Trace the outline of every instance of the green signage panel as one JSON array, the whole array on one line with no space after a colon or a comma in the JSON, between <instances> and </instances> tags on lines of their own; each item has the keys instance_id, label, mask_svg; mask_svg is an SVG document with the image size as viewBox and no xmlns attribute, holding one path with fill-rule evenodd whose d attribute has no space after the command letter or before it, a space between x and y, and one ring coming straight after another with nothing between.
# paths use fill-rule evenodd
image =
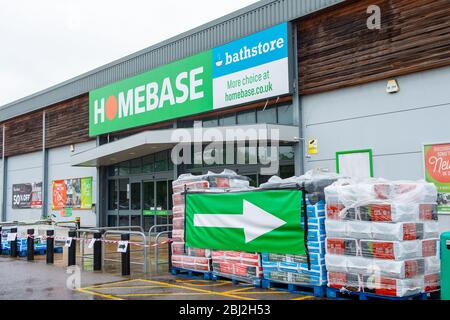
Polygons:
<instances>
[{"instance_id":1,"label":"green signage panel","mask_svg":"<svg viewBox=\"0 0 450 320\"><path fill-rule=\"evenodd\" d=\"M93 136L116 131L154 123L181 117L195 113L199 113L212 110L212 65L210 64L212 52L208 51L176 62L90 92L89 99L90 110L89 123L89 135Z\"/></svg>"},{"instance_id":2,"label":"green signage panel","mask_svg":"<svg viewBox=\"0 0 450 320\"><path fill-rule=\"evenodd\" d=\"M202 113L288 94L291 90L289 78L289 47L288 24L284 23L190 57L158 68L119 82L91 91L89 95L89 135L94 136Z\"/></svg>"},{"instance_id":3,"label":"green signage panel","mask_svg":"<svg viewBox=\"0 0 450 320\"><path fill-rule=\"evenodd\" d=\"M262 191L227 193L187 193L186 198L186 243L188 247L222 250L234 250L250 252L264 252L286 254L305 254L304 231L301 225L302 191L297 190L269 190Z\"/></svg>"},{"instance_id":4,"label":"green signage panel","mask_svg":"<svg viewBox=\"0 0 450 320\"><path fill-rule=\"evenodd\" d=\"M167 216L171 214L171 211L167 210L143 210L143 215L146 216Z\"/></svg>"}]
</instances>

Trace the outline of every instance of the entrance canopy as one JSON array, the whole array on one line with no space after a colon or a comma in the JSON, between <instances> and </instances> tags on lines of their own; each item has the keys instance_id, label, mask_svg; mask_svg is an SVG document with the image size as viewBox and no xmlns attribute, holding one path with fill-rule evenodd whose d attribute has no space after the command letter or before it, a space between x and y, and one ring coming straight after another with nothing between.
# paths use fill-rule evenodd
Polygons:
<instances>
[{"instance_id":1,"label":"entrance canopy","mask_svg":"<svg viewBox=\"0 0 450 320\"><path fill-rule=\"evenodd\" d=\"M117 141L103 145L97 147L80 153L74 154L71 159L72 166L91 167L107 166L148 155L172 148L182 141L186 142L186 140L180 138L180 136L188 138L187 142L202 142L206 144L216 141L221 141L216 138L220 136L223 142L254 141L269 141L276 138L280 143L299 142L299 128L296 126L274 125L268 124L256 124L254 125L248 125L210 128L193 128L171 129L147 131L133 135Z\"/></svg>"}]
</instances>

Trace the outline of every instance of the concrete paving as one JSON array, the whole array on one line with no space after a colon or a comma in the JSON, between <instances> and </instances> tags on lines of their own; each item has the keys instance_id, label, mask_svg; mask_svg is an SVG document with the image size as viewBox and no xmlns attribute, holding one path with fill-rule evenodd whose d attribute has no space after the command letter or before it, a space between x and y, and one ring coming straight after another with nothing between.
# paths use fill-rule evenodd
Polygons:
<instances>
[{"instance_id":1,"label":"concrete paving","mask_svg":"<svg viewBox=\"0 0 450 320\"><path fill-rule=\"evenodd\" d=\"M81 271L81 287L75 291L66 287L67 280L70 276L66 271L65 264L61 253L57 258L55 265L46 265L44 256L36 256L36 261L28 262L24 258L16 259L5 256L0 256L0 275L1 279L0 300L137 300L279 300L304 300L315 299L310 296L305 296L282 291L258 289L246 284L233 285L229 280L211 281L199 279L192 279L185 276L174 276L169 274L163 266L158 273L154 272L144 275L137 272L131 277L121 277L118 268L109 268L109 273L103 272Z\"/></svg>"},{"instance_id":2,"label":"concrete paving","mask_svg":"<svg viewBox=\"0 0 450 320\"><path fill-rule=\"evenodd\" d=\"M1 281L0 292L0 300L77 300L96 299L97 297L68 289L66 285L66 281L70 275L66 273L66 269L57 264L55 265L48 265L40 258L33 262L29 262L24 259L15 259L3 256L0 259L0 277ZM119 281L124 278L109 274L88 272L81 272L81 286L88 286L104 282Z\"/></svg>"}]
</instances>

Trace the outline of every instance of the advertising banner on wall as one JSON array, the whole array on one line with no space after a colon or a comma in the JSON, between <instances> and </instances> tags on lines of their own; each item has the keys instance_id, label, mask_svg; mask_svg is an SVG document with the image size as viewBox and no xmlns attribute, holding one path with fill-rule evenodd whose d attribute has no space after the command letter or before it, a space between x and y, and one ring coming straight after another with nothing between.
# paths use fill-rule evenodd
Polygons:
<instances>
[{"instance_id":1,"label":"advertising banner on wall","mask_svg":"<svg viewBox=\"0 0 450 320\"><path fill-rule=\"evenodd\" d=\"M283 95L290 93L288 24L284 23L263 31L199 54L155 69L128 79L104 87L90 92L89 97L89 135L93 136L150 124L246 103Z\"/></svg>"},{"instance_id":2,"label":"advertising banner on wall","mask_svg":"<svg viewBox=\"0 0 450 320\"><path fill-rule=\"evenodd\" d=\"M447 144L442 144L424 145L424 152L425 176L426 181L436 185L438 192L438 213L446 213L450 214L450 143Z\"/></svg>"},{"instance_id":3,"label":"advertising banner on wall","mask_svg":"<svg viewBox=\"0 0 450 320\"><path fill-rule=\"evenodd\" d=\"M92 209L92 177L88 177L86 178L80 178L61 180L56 180L52 182L52 209L54 210L71 208L72 209Z\"/></svg>"},{"instance_id":4,"label":"advertising banner on wall","mask_svg":"<svg viewBox=\"0 0 450 320\"><path fill-rule=\"evenodd\" d=\"M12 187L12 209L21 209L42 208L42 182L37 183L33 183L15 184Z\"/></svg>"}]
</instances>

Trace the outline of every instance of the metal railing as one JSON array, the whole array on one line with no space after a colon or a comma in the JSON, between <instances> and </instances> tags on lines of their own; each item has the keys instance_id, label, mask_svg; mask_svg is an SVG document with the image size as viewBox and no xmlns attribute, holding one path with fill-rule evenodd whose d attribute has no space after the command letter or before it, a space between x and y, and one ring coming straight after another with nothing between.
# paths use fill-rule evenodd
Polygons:
<instances>
[{"instance_id":1,"label":"metal railing","mask_svg":"<svg viewBox=\"0 0 450 320\"><path fill-rule=\"evenodd\" d=\"M85 251L85 242L87 239L87 234L93 234L102 232L98 229L88 228L81 229L76 229L77 235L81 240L80 241L80 258L81 268L84 269L84 263L85 259L92 259L93 261L93 254L86 254Z\"/></svg>"},{"instance_id":2,"label":"metal railing","mask_svg":"<svg viewBox=\"0 0 450 320\"><path fill-rule=\"evenodd\" d=\"M135 242L130 239L130 254L134 252L143 252L143 262L131 261L131 264L143 265L144 274L148 272L147 263L147 252L146 248L147 242L147 238L144 232L136 231L111 230L106 230L103 235L103 240L108 240L107 237L109 235L117 235L128 234L131 236L133 235L142 237L142 241L137 244L142 245L142 250L131 250L131 246L137 243ZM116 262L121 262L121 260L117 259L106 258L107 253L105 243L104 244L102 254L102 264L103 266L105 261ZM121 253L116 252L115 252L109 254L119 254Z\"/></svg>"},{"instance_id":3,"label":"metal railing","mask_svg":"<svg viewBox=\"0 0 450 320\"><path fill-rule=\"evenodd\" d=\"M159 233L157 232L153 232L153 230L155 230L158 228L165 228L164 232L168 232L172 230L173 228L173 224L162 224L158 225L153 225L153 226L149 228L148 234L149 242L149 255L151 258L152 254L152 249L153 245L152 238L155 237L157 237ZM156 248L158 247L157 244L158 243L156 238L155 238L155 242Z\"/></svg>"},{"instance_id":4,"label":"metal railing","mask_svg":"<svg viewBox=\"0 0 450 320\"><path fill-rule=\"evenodd\" d=\"M158 269L160 264L165 264L169 261L160 263L159 260L159 247L157 244L155 247L155 255L154 253L155 261L155 271L158 272ZM169 235L172 231L163 231L159 233L158 233L155 239L155 243L158 244L158 241L161 236L165 234Z\"/></svg>"}]
</instances>

